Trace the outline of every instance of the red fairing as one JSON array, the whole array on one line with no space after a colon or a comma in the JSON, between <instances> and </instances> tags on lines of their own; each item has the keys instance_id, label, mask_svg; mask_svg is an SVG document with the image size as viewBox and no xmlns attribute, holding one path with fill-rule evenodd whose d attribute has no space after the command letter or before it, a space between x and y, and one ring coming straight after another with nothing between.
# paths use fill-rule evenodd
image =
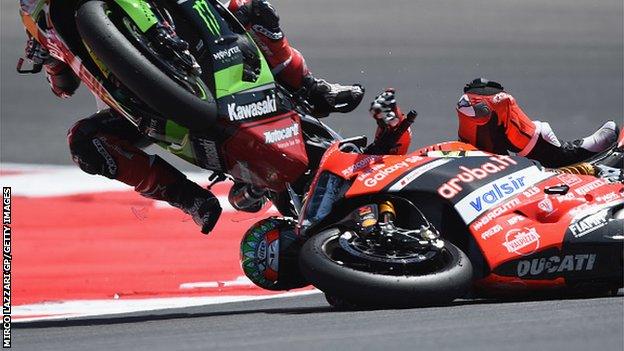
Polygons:
<instances>
[{"instance_id":1,"label":"red fairing","mask_svg":"<svg viewBox=\"0 0 624 351\"><path fill-rule=\"evenodd\" d=\"M469 228L489 267L494 271L504 263L550 249L561 250L566 231L574 218L584 212L608 203L624 200L624 186L620 184L609 184L605 180L589 176L562 174L546 180L528 189L521 194L490 210L473 222ZM493 273L476 283L478 287L494 290L499 289L536 289L561 286L565 285L563 279L542 280L521 279L517 277L500 276ZM544 189L564 184L571 188L566 195L549 195L544 193Z\"/></svg>"},{"instance_id":2,"label":"red fairing","mask_svg":"<svg viewBox=\"0 0 624 351\"><path fill-rule=\"evenodd\" d=\"M597 254L589 250L563 253L574 225L581 218L624 202L624 185L620 183L609 183L603 179L590 176L544 172L532 166L520 171L537 173L535 184L482 213L469 223L468 228L484 258L489 269L486 276L475 282L475 286L491 293L516 291L549 289L567 286L566 279L553 273L592 270L596 263ZM331 146L324 156L314 186L320 173L327 171L353 182L344 197L351 198L385 193L385 189L410 171L441 160L433 155L443 156L451 151L466 151L467 155L483 156L489 154L476 151L472 146L461 143L451 142L430 146L404 156L392 155L368 155L340 152L338 142ZM548 188L567 188L565 193L545 193ZM543 272L552 273L552 278L539 274Z\"/></svg>"},{"instance_id":3,"label":"red fairing","mask_svg":"<svg viewBox=\"0 0 624 351\"><path fill-rule=\"evenodd\" d=\"M444 152L463 151L477 151L478 149L474 146L470 144L458 141L450 141L446 142L443 142L432 145L418 149L413 154L422 156L426 156L429 152L438 151Z\"/></svg>"},{"instance_id":4,"label":"red fairing","mask_svg":"<svg viewBox=\"0 0 624 351\"><path fill-rule=\"evenodd\" d=\"M299 115L293 111L285 114L257 122L246 123L239 126L233 136L224 143L224 152L226 164L230 174L240 180L276 191L281 191L285 189L285 184L293 182L299 178L307 169L308 161L302 134Z\"/></svg>"}]
</instances>

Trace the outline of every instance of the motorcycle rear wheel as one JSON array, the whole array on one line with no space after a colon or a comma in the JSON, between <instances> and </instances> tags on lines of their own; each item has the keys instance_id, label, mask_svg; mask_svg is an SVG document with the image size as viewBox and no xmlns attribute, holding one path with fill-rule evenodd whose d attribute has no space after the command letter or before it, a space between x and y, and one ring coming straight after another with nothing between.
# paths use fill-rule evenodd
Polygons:
<instances>
[{"instance_id":1,"label":"motorcycle rear wheel","mask_svg":"<svg viewBox=\"0 0 624 351\"><path fill-rule=\"evenodd\" d=\"M138 48L134 46L122 32L128 29L116 25L109 17L110 11L122 11L102 1L93 0L86 2L80 6L76 13L76 24L81 37L86 44L113 74L127 87L146 104L154 110L159 112L162 116L190 129L197 131L206 130L214 126L217 116L217 106L209 91L203 92L207 95L203 100L193 94L177 83L154 64Z\"/></svg>"},{"instance_id":2,"label":"motorcycle rear wheel","mask_svg":"<svg viewBox=\"0 0 624 351\"><path fill-rule=\"evenodd\" d=\"M334 254L336 243L342 233L340 229L332 228L311 237L303 246L299 258L299 262L302 273L310 283L330 296L341 299L358 306L367 307L406 307L423 306L444 304L466 295L472 282L472 266L467 256L458 248L449 242L445 241L444 249L448 258L444 266L433 271L417 275L390 275L361 270L337 260Z\"/></svg>"}]
</instances>

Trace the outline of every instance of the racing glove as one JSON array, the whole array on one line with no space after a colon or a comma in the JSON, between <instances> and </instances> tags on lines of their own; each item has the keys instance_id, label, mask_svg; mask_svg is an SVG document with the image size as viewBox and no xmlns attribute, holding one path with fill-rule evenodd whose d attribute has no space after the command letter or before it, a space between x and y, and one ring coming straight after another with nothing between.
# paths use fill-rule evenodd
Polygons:
<instances>
[{"instance_id":1,"label":"racing glove","mask_svg":"<svg viewBox=\"0 0 624 351\"><path fill-rule=\"evenodd\" d=\"M242 24L246 26L250 25L254 32L259 33L272 40L279 40L283 38L283 34L279 24L280 17L274 7L266 0L253 0L247 2L240 6L238 8L234 13L237 18Z\"/></svg>"},{"instance_id":2,"label":"racing glove","mask_svg":"<svg viewBox=\"0 0 624 351\"><path fill-rule=\"evenodd\" d=\"M376 121L378 126L375 135L375 141L376 143L398 127L406 117L401 111L396 102L396 91L392 88L387 88L384 92L380 93L372 102L369 110L372 116ZM390 153L399 155L406 154L411 141L411 130L408 128L401 136L395 145L391 150Z\"/></svg>"},{"instance_id":3,"label":"racing glove","mask_svg":"<svg viewBox=\"0 0 624 351\"><path fill-rule=\"evenodd\" d=\"M373 101L369 110L374 119L377 121L378 127L383 129L396 127L404 118L404 117L396 103L395 89L391 88L387 88L384 92L380 93Z\"/></svg>"},{"instance_id":4,"label":"racing glove","mask_svg":"<svg viewBox=\"0 0 624 351\"><path fill-rule=\"evenodd\" d=\"M80 84L80 79L74 73L69 65L51 56L46 48L41 45L38 41L31 37L26 44L25 53L26 58L32 60L34 65L39 67L43 66L45 70L47 80L51 87L52 92L57 96L61 98L68 98L74 94Z\"/></svg>"}]
</instances>

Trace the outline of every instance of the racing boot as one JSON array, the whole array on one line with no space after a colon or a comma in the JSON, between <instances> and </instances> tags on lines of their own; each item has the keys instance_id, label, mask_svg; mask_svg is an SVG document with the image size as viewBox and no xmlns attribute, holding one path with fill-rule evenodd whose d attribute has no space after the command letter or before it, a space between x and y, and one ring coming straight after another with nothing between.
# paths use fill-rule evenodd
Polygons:
<instances>
[{"instance_id":1,"label":"racing boot","mask_svg":"<svg viewBox=\"0 0 624 351\"><path fill-rule=\"evenodd\" d=\"M187 179L185 175L157 155L147 155L149 161L147 165L141 163L142 158L140 154L132 156L135 161L134 169L130 171L119 172L116 178L127 184L134 185L137 192L146 197L167 202L171 205L182 210L186 214L190 215L193 220L201 229L202 233L207 234L214 228L222 212L219 202L212 192ZM130 168L128 166L120 165L119 170ZM123 158L115 157L118 161Z\"/></svg>"},{"instance_id":2,"label":"racing boot","mask_svg":"<svg viewBox=\"0 0 624 351\"><path fill-rule=\"evenodd\" d=\"M361 102L363 98L365 90L361 85L357 84L344 86L339 84L331 84L322 79L316 79L310 73L303 78L303 86L301 90L306 101L311 104L313 108L311 112L314 117L325 117L334 112L345 113L353 111Z\"/></svg>"},{"instance_id":3,"label":"racing boot","mask_svg":"<svg viewBox=\"0 0 624 351\"><path fill-rule=\"evenodd\" d=\"M142 136L133 126L110 110L103 110L93 116L79 121L69 130L68 139L72 160L85 172L91 174L98 174L131 186L142 195L152 199L164 201L190 215L195 223L200 226L202 233L207 234L213 229L222 211L221 207L216 197L208 190L187 179L185 175L157 155L149 155L134 145Z\"/></svg>"},{"instance_id":4,"label":"racing boot","mask_svg":"<svg viewBox=\"0 0 624 351\"><path fill-rule=\"evenodd\" d=\"M265 195L265 191L248 184L239 183L235 183L230 190L228 197L228 199L233 208L239 211L255 213L261 210L267 200Z\"/></svg>"},{"instance_id":5,"label":"racing boot","mask_svg":"<svg viewBox=\"0 0 624 351\"><path fill-rule=\"evenodd\" d=\"M614 121L609 121L592 134L584 138L571 141L560 142L552 130L549 124L544 122L534 121L538 130L537 139L533 148L523 156L540 161L544 165L548 167L561 167L585 161L599 153L604 151L610 147L616 142L619 131L617 126Z\"/></svg>"},{"instance_id":6,"label":"racing boot","mask_svg":"<svg viewBox=\"0 0 624 351\"><path fill-rule=\"evenodd\" d=\"M216 224L222 212L222 209L217 199L212 192L185 178L177 182L169 185L163 190L163 199L173 206L180 209L191 217L196 224L201 228L201 232L205 234L210 233Z\"/></svg>"}]
</instances>

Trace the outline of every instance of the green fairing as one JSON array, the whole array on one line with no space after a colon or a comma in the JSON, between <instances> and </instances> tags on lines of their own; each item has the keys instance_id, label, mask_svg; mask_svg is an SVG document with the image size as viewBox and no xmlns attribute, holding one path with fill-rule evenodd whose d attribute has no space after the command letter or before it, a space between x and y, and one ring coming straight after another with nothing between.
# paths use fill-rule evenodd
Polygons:
<instances>
[{"instance_id":1,"label":"green fairing","mask_svg":"<svg viewBox=\"0 0 624 351\"><path fill-rule=\"evenodd\" d=\"M158 22L158 21L149 4L142 0L114 0L130 17L142 32L145 32Z\"/></svg>"},{"instance_id":2,"label":"green fairing","mask_svg":"<svg viewBox=\"0 0 624 351\"><path fill-rule=\"evenodd\" d=\"M193 164L197 161L190 140L189 130L181 126L170 120L167 120L165 128L165 139L172 144L163 143L159 143L159 145L171 153ZM180 146L172 146L174 144Z\"/></svg>"},{"instance_id":3,"label":"green fairing","mask_svg":"<svg viewBox=\"0 0 624 351\"><path fill-rule=\"evenodd\" d=\"M261 55L261 74L256 82L246 82L242 80L243 72L243 64L235 65L219 71L214 74L215 78L215 87L217 99L251 89L263 86L274 82L274 79L270 69L265 59Z\"/></svg>"},{"instance_id":4,"label":"green fairing","mask_svg":"<svg viewBox=\"0 0 624 351\"><path fill-rule=\"evenodd\" d=\"M183 127L168 119L165 126L165 131L166 137L168 142L174 142L180 145L184 139L188 135L189 131L188 128Z\"/></svg>"}]
</instances>

